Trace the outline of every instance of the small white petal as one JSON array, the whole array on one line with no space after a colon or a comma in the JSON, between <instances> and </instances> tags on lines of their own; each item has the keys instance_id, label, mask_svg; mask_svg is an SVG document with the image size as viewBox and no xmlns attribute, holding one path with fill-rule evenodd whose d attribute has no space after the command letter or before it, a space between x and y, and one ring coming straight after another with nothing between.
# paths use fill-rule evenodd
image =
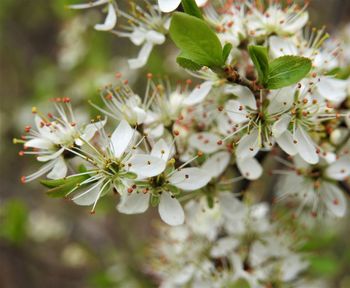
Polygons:
<instances>
[{"instance_id":1,"label":"small white petal","mask_svg":"<svg viewBox=\"0 0 350 288\"><path fill-rule=\"evenodd\" d=\"M296 55L298 54L298 50L296 46L293 42L288 39L275 36L273 36L269 38L270 46L269 44L270 49L270 53L271 53L273 58L276 58L287 55Z\"/></svg>"},{"instance_id":2,"label":"small white petal","mask_svg":"<svg viewBox=\"0 0 350 288\"><path fill-rule=\"evenodd\" d=\"M350 176L350 156L346 155L348 156L344 156L337 160L331 165L326 169L326 172L327 176L333 179L342 181L343 180L347 177Z\"/></svg>"},{"instance_id":3,"label":"small white petal","mask_svg":"<svg viewBox=\"0 0 350 288\"><path fill-rule=\"evenodd\" d=\"M293 141L294 141L293 138L292 134L287 130L279 137L275 139L280 148L289 155L294 156L298 153L296 146Z\"/></svg>"},{"instance_id":4,"label":"small white petal","mask_svg":"<svg viewBox=\"0 0 350 288\"><path fill-rule=\"evenodd\" d=\"M161 11L167 13L175 10L180 5L181 1L182 0L158 0L158 4Z\"/></svg>"},{"instance_id":5,"label":"small white petal","mask_svg":"<svg viewBox=\"0 0 350 288\"><path fill-rule=\"evenodd\" d=\"M224 237L226 238L222 238L216 241L212 248L210 252L210 255L215 258L217 258L224 257L230 253L232 253L237 246L238 246L239 242L237 239L228 237Z\"/></svg>"},{"instance_id":6,"label":"small white petal","mask_svg":"<svg viewBox=\"0 0 350 288\"><path fill-rule=\"evenodd\" d=\"M272 132L274 137L278 138L279 137L287 130L291 120L291 116L286 114L283 114L280 119L275 122L272 127Z\"/></svg>"},{"instance_id":7,"label":"small white petal","mask_svg":"<svg viewBox=\"0 0 350 288\"><path fill-rule=\"evenodd\" d=\"M153 30L146 32L146 37L147 41L151 43L156 45L160 45L164 43L166 39L164 35L164 34L158 32Z\"/></svg>"},{"instance_id":8,"label":"small white petal","mask_svg":"<svg viewBox=\"0 0 350 288\"><path fill-rule=\"evenodd\" d=\"M174 226L181 225L184 223L184 219L185 217L183 209L181 205L177 199L172 197L169 193L165 192L164 191L160 197L160 201L158 209L159 210L159 214L162 220L169 225Z\"/></svg>"},{"instance_id":9,"label":"small white petal","mask_svg":"<svg viewBox=\"0 0 350 288\"><path fill-rule=\"evenodd\" d=\"M172 153L171 148L163 139L161 139L157 141L153 147L150 155L161 159L165 161L167 161L170 157Z\"/></svg>"},{"instance_id":10,"label":"small white petal","mask_svg":"<svg viewBox=\"0 0 350 288\"><path fill-rule=\"evenodd\" d=\"M140 179L157 176L162 173L165 169L166 165L166 161L163 160L157 157L147 155L139 154L132 156L127 162L125 167L129 167L129 171L137 174L139 180Z\"/></svg>"},{"instance_id":11,"label":"small white petal","mask_svg":"<svg viewBox=\"0 0 350 288\"><path fill-rule=\"evenodd\" d=\"M102 182L97 182L97 183L91 186L84 191L73 197L72 201L78 205L85 206L89 206L95 203L100 192Z\"/></svg>"},{"instance_id":12,"label":"small white petal","mask_svg":"<svg viewBox=\"0 0 350 288\"><path fill-rule=\"evenodd\" d=\"M47 178L52 179L60 179L65 177L68 169L63 157L59 157L55 162L55 164L53 168L49 174L48 173Z\"/></svg>"},{"instance_id":13,"label":"small white petal","mask_svg":"<svg viewBox=\"0 0 350 288\"><path fill-rule=\"evenodd\" d=\"M241 173L245 178L250 180L254 180L258 179L262 175L263 171L262 167L258 161L254 158L244 158L246 159L237 158L237 165Z\"/></svg>"},{"instance_id":14,"label":"small white petal","mask_svg":"<svg viewBox=\"0 0 350 288\"><path fill-rule=\"evenodd\" d=\"M207 173L213 178L215 178L221 175L229 164L231 155L230 153L225 151L222 151L217 153L212 156L207 160L205 162L202 166L202 169Z\"/></svg>"},{"instance_id":15,"label":"small white petal","mask_svg":"<svg viewBox=\"0 0 350 288\"><path fill-rule=\"evenodd\" d=\"M48 149L53 148L54 144L49 140L44 138L35 138L26 142L24 146L29 148L44 149Z\"/></svg>"},{"instance_id":16,"label":"small white petal","mask_svg":"<svg viewBox=\"0 0 350 288\"><path fill-rule=\"evenodd\" d=\"M335 185L330 183L322 183L321 187L320 188L320 193L323 200L327 208L337 217L344 217L347 209L347 201L345 197L343 192Z\"/></svg>"},{"instance_id":17,"label":"small white petal","mask_svg":"<svg viewBox=\"0 0 350 288\"><path fill-rule=\"evenodd\" d=\"M235 86L230 86L226 88L225 92L227 93L231 93L236 96L239 97L239 102L244 105L249 107L254 110L258 108L257 107L256 100L254 95L249 88L239 85L233 85Z\"/></svg>"},{"instance_id":18,"label":"small white petal","mask_svg":"<svg viewBox=\"0 0 350 288\"><path fill-rule=\"evenodd\" d=\"M143 213L149 208L150 193L145 193L147 194L134 192L132 193L126 193L126 194L122 196L122 201L118 204L117 208L119 212L126 214L138 214Z\"/></svg>"},{"instance_id":19,"label":"small white petal","mask_svg":"<svg viewBox=\"0 0 350 288\"><path fill-rule=\"evenodd\" d=\"M259 133L257 129L254 129L254 130L250 132L250 134L245 135L240 141L237 148L236 153L237 158L245 159L248 158L254 158L254 157L259 151L259 143L258 139Z\"/></svg>"},{"instance_id":20,"label":"small white petal","mask_svg":"<svg viewBox=\"0 0 350 288\"><path fill-rule=\"evenodd\" d=\"M203 101L207 96L211 90L213 85L212 81L205 81L198 87L194 88L194 89L190 94L189 96L184 99L183 104L189 106L191 106L199 103Z\"/></svg>"},{"instance_id":21,"label":"small white petal","mask_svg":"<svg viewBox=\"0 0 350 288\"><path fill-rule=\"evenodd\" d=\"M199 189L203 187L210 181L211 177L201 169L199 168L185 168L175 172L169 177L171 178L168 179L170 183L177 187L186 191L191 191Z\"/></svg>"},{"instance_id":22,"label":"small white petal","mask_svg":"<svg viewBox=\"0 0 350 288\"><path fill-rule=\"evenodd\" d=\"M227 115L235 124L239 124L245 122L246 122L250 119L247 118L248 113L246 109L239 101L233 100L228 100L225 106L225 110L227 114Z\"/></svg>"},{"instance_id":23,"label":"small white petal","mask_svg":"<svg viewBox=\"0 0 350 288\"><path fill-rule=\"evenodd\" d=\"M37 160L41 162L44 162L58 158L64 151L66 149L62 148L61 149L52 154L48 155L42 156L37 157Z\"/></svg>"},{"instance_id":24,"label":"small white petal","mask_svg":"<svg viewBox=\"0 0 350 288\"><path fill-rule=\"evenodd\" d=\"M100 121L86 125L84 129L84 133L81 136L82 139L86 141L88 141L92 139L96 132L102 129L105 126L107 119ZM77 145L81 146L85 143L84 142L79 139L78 140L80 141L76 141L77 143Z\"/></svg>"},{"instance_id":25,"label":"small white petal","mask_svg":"<svg viewBox=\"0 0 350 288\"><path fill-rule=\"evenodd\" d=\"M347 81L328 77L321 77L319 82L317 84L317 90L318 92L323 98L333 102L338 103L343 102L347 95L346 89L347 85Z\"/></svg>"},{"instance_id":26,"label":"small white petal","mask_svg":"<svg viewBox=\"0 0 350 288\"><path fill-rule=\"evenodd\" d=\"M134 131L130 126L125 120L122 120L119 124L118 126L113 133L111 137L111 145L112 153L113 151L115 157L120 158L124 152L125 152L131 141L133 137L134 133Z\"/></svg>"},{"instance_id":27,"label":"small white petal","mask_svg":"<svg viewBox=\"0 0 350 288\"><path fill-rule=\"evenodd\" d=\"M305 132L303 128L299 126L296 130L295 133L295 138L297 142L296 144L296 148L299 154L304 160L310 164L315 164L319 162L319 157L317 153L316 154L316 149L315 145L309 135Z\"/></svg>"},{"instance_id":28,"label":"small white petal","mask_svg":"<svg viewBox=\"0 0 350 288\"><path fill-rule=\"evenodd\" d=\"M196 0L196 4L200 7L204 6L208 1L209 0Z\"/></svg>"},{"instance_id":29,"label":"small white petal","mask_svg":"<svg viewBox=\"0 0 350 288\"><path fill-rule=\"evenodd\" d=\"M105 22L102 24L97 24L93 27L97 30L100 31L107 31L112 30L115 26L117 22L117 16L116 12L112 3L109 3L108 8L108 13L106 17Z\"/></svg>"},{"instance_id":30,"label":"small white petal","mask_svg":"<svg viewBox=\"0 0 350 288\"><path fill-rule=\"evenodd\" d=\"M153 48L153 44L149 42L145 42L140 51L137 58L133 59L129 59L128 62L131 69L138 69L144 66L147 62L150 54Z\"/></svg>"},{"instance_id":31,"label":"small white petal","mask_svg":"<svg viewBox=\"0 0 350 288\"><path fill-rule=\"evenodd\" d=\"M217 151L221 148L219 144L218 146L218 141L222 139L221 138L215 134L207 132L200 132L202 133L192 134L190 138L189 137L189 142L190 146L205 153L209 154Z\"/></svg>"}]
</instances>

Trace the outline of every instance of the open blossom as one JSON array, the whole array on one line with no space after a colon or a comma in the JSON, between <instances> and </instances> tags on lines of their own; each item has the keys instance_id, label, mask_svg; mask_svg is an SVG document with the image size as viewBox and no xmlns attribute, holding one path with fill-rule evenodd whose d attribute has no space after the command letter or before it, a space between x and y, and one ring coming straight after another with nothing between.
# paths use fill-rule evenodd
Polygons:
<instances>
[{"instance_id":1,"label":"open blossom","mask_svg":"<svg viewBox=\"0 0 350 288\"><path fill-rule=\"evenodd\" d=\"M76 204L87 206L93 205L92 211L93 211L99 198L113 189L123 196L134 184L133 180L140 180L148 177L152 177L160 174L165 169L165 163L158 158L144 153L137 150L134 141L136 136L135 132L125 120L122 120L112 134L110 138L105 137L104 141L105 143L103 151L98 151L91 143L89 147L93 151L73 151L78 154L86 154L85 159L91 167L89 171L69 176L71 177L88 174L90 176L66 194L68 195L74 193L72 199Z\"/></svg>"},{"instance_id":2,"label":"open blossom","mask_svg":"<svg viewBox=\"0 0 350 288\"><path fill-rule=\"evenodd\" d=\"M181 1L182 0L158 0L159 9L163 12L170 12L176 10L179 5L180 5ZM196 0L196 4L199 6L201 6L205 5L208 1L209 0Z\"/></svg>"},{"instance_id":3,"label":"open blossom","mask_svg":"<svg viewBox=\"0 0 350 288\"><path fill-rule=\"evenodd\" d=\"M97 30L102 31L108 31L112 30L115 26L117 22L117 6L115 1L111 0L97 0L92 2L80 4L71 5L67 6L71 9L86 9L101 6L108 6L108 10L107 15L105 19L105 22L101 24L97 24L93 27Z\"/></svg>"},{"instance_id":4,"label":"open blossom","mask_svg":"<svg viewBox=\"0 0 350 288\"><path fill-rule=\"evenodd\" d=\"M165 36L168 32L170 22L170 18L162 14L158 6L155 6L148 3L145 9L137 5L129 14L123 11L120 12L121 16L125 18L127 22L124 26L124 30L113 30L114 34L120 37L124 37L129 38L132 43L137 46L142 46L138 55L137 58L129 59L129 65L131 69L137 69L142 67L146 64L154 46L163 44L167 38Z\"/></svg>"},{"instance_id":5,"label":"open blossom","mask_svg":"<svg viewBox=\"0 0 350 288\"><path fill-rule=\"evenodd\" d=\"M200 202L190 201L186 207L188 214L185 225L171 228L161 228L161 241L155 243L153 250L154 257L151 263L152 272L161 279L161 287L183 287L187 285L191 287L228 287L243 279L253 288L265 287L275 282L293 285L300 279L300 274L307 269L308 263L302 256L294 251L292 242L283 234L278 233L277 227L270 222L268 216L268 207L264 204L247 207L227 192L225 197L215 203L214 208L207 208L207 202L202 198Z\"/></svg>"},{"instance_id":6,"label":"open blossom","mask_svg":"<svg viewBox=\"0 0 350 288\"><path fill-rule=\"evenodd\" d=\"M39 170L31 175L22 177L22 182L29 182L47 173L47 177L51 179L57 179L65 177L68 169L65 160L73 156L70 151L75 147L82 146L85 141L89 141L95 134L99 130L105 125L105 121L100 121L85 125L81 125L77 123L71 107L69 98L58 99L55 104L59 116L55 116L49 113L48 116L43 115L33 108L35 115L35 121L36 131L29 126L25 129L27 133L25 137L24 146L25 150L20 152L20 154L29 154L36 155L39 162L45 163ZM34 149L29 152L28 149Z\"/></svg>"},{"instance_id":7,"label":"open blossom","mask_svg":"<svg viewBox=\"0 0 350 288\"><path fill-rule=\"evenodd\" d=\"M286 171L282 172L285 176L281 178L278 188L278 199L285 201L299 201L300 205L296 214L300 213L302 209L306 208L311 209L313 216L327 214L331 214L337 217L344 217L347 209L347 200L342 189L338 186L337 181L341 182L347 179L350 175L350 158L347 154L337 159L328 156L328 161L324 160L317 165L310 166L301 160L296 159L295 163L295 167L293 171Z\"/></svg>"},{"instance_id":8,"label":"open blossom","mask_svg":"<svg viewBox=\"0 0 350 288\"><path fill-rule=\"evenodd\" d=\"M123 213L130 214L142 213L147 210L151 199L157 199L153 201L159 202L158 208L160 216L164 222L170 225L179 225L184 223L184 213L182 207L176 197L181 191L192 191L197 190L205 186L210 180L209 176L199 168L194 167L186 168L180 167L176 168L172 167L172 163L166 170L165 168L173 153L172 150L165 141L161 139L154 146L151 152L151 155L163 163L163 171L156 176L134 186L133 190L126 194L124 196L121 202L118 206L118 210Z\"/></svg>"}]
</instances>

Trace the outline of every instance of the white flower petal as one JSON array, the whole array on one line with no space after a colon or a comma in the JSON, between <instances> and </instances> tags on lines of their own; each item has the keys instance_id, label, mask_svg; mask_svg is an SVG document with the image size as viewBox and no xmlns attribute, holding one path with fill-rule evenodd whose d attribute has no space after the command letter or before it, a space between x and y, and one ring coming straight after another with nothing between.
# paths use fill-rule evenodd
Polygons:
<instances>
[{"instance_id":1,"label":"white flower petal","mask_svg":"<svg viewBox=\"0 0 350 288\"><path fill-rule=\"evenodd\" d=\"M104 23L102 24L97 24L94 26L95 30L102 31L107 31L112 30L115 26L117 22L117 15L113 4L109 2L108 7L108 12Z\"/></svg>"},{"instance_id":2,"label":"white flower petal","mask_svg":"<svg viewBox=\"0 0 350 288\"><path fill-rule=\"evenodd\" d=\"M161 139L157 141L153 147L150 155L161 159L165 161L166 161L170 158L172 150L166 142L162 139Z\"/></svg>"},{"instance_id":3,"label":"white flower petal","mask_svg":"<svg viewBox=\"0 0 350 288\"><path fill-rule=\"evenodd\" d=\"M184 219L185 217L183 209L181 205L177 199L172 197L169 193L165 192L164 191L160 197L160 201L158 209L159 213L160 216L163 221L169 225L174 226L180 225L184 223Z\"/></svg>"},{"instance_id":4,"label":"white flower petal","mask_svg":"<svg viewBox=\"0 0 350 288\"><path fill-rule=\"evenodd\" d=\"M257 129L253 129L250 133L245 135L239 142L238 146L236 150L236 157L241 159L252 158L259 152L259 143L258 139L259 133Z\"/></svg>"},{"instance_id":5,"label":"white flower petal","mask_svg":"<svg viewBox=\"0 0 350 288\"><path fill-rule=\"evenodd\" d=\"M176 10L179 5L180 5L181 1L182 0L158 0L158 4L161 11L167 13Z\"/></svg>"},{"instance_id":6,"label":"white flower petal","mask_svg":"<svg viewBox=\"0 0 350 288\"><path fill-rule=\"evenodd\" d=\"M317 84L317 90L318 92L323 98L333 102L338 103L343 102L347 95L346 89L347 85L347 81L345 80L336 79L328 77L321 77L319 82Z\"/></svg>"},{"instance_id":7,"label":"white flower petal","mask_svg":"<svg viewBox=\"0 0 350 288\"><path fill-rule=\"evenodd\" d=\"M56 151L56 152L49 155L41 156L37 157L37 160L41 162L44 162L58 158L64 151L66 149L62 148L60 150Z\"/></svg>"},{"instance_id":8,"label":"white flower petal","mask_svg":"<svg viewBox=\"0 0 350 288\"><path fill-rule=\"evenodd\" d=\"M227 93L231 93L236 96L239 97L239 101L240 103L249 107L254 110L258 108L257 107L256 100L254 95L249 88L239 85L233 85L235 86L230 86L226 88L225 92Z\"/></svg>"},{"instance_id":9,"label":"white flower petal","mask_svg":"<svg viewBox=\"0 0 350 288\"><path fill-rule=\"evenodd\" d=\"M275 139L280 148L289 155L294 156L298 153L296 146L293 141L293 137L291 133L289 131L285 131L281 136Z\"/></svg>"},{"instance_id":10,"label":"white flower petal","mask_svg":"<svg viewBox=\"0 0 350 288\"><path fill-rule=\"evenodd\" d=\"M272 132L274 137L278 138L279 137L287 130L291 120L291 116L287 114L283 114L280 119L275 122L272 127Z\"/></svg>"},{"instance_id":11,"label":"white flower petal","mask_svg":"<svg viewBox=\"0 0 350 288\"><path fill-rule=\"evenodd\" d=\"M239 124L245 122L246 122L250 119L247 118L248 113L245 107L239 101L233 100L228 100L225 106L225 110L227 114L227 115L235 124Z\"/></svg>"},{"instance_id":12,"label":"white flower petal","mask_svg":"<svg viewBox=\"0 0 350 288\"><path fill-rule=\"evenodd\" d=\"M259 178L262 175L263 171L262 167L258 161L254 158L248 158L240 159L242 158L237 158L237 165L242 175L247 179L251 180L255 180Z\"/></svg>"},{"instance_id":13,"label":"white flower petal","mask_svg":"<svg viewBox=\"0 0 350 288\"><path fill-rule=\"evenodd\" d=\"M95 203L100 192L102 182L100 181L95 184L91 186L84 191L78 194L72 198L72 201L78 205L85 206L89 206Z\"/></svg>"},{"instance_id":14,"label":"white flower petal","mask_svg":"<svg viewBox=\"0 0 350 288\"><path fill-rule=\"evenodd\" d=\"M270 52L273 58L276 58L287 55L296 55L298 54L298 50L295 44L287 38L282 38L277 36L273 36L269 38L269 42Z\"/></svg>"},{"instance_id":15,"label":"white flower petal","mask_svg":"<svg viewBox=\"0 0 350 288\"><path fill-rule=\"evenodd\" d=\"M207 96L211 90L213 85L212 81L205 81L198 87L194 88L194 89L190 94L189 96L184 99L183 104L189 106L191 106L199 103L203 101Z\"/></svg>"},{"instance_id":16,"label":"white flower petal","mask_svg":"<svg viewBox=\"0 0 350 288\"><path fill-rule=\"evenodd\" d=\"M320 192L323 200L327 208L337 217L344 217L347 209L347 201L345 197L343 192L335 185L330 183L322 183L321 187L320 188Z\"/></svg>"},{"instance_id":17,"label":"white flower petal","mask_svg":"<svg viewBox=\"0 0 350 288\"><path fill-rule=\"evenodd\" d=\"M133 59L129 59L128 62L131 69L138 69L144 66L147 62L150 54L153 48L153 44L149 42L145 42L140 51L137 58Z\"/></svg>"},{"instance_id":18,"label":"white flower petal","mask_svg":"<svg viewBox=\"0 0 350 288\"><path fill-rule=\"evenodd\" d=\"M53 148L54 144L49 140L44 138L35 138L26 142L24 146L29 148L44 149L48 149Z\"/></svg>"},{"instance_id":19,"label":"white flower petal","mask_svg":"<svg viewBox=\"0 0 350 288\"><path fill-rule=\"evenodd\" d=\"M350 156L348 155L346 155L337 160L326 169L326 172L327 176L333 179L342 181L343 180L347 177L350 176Z\"/></svg>"},{"instance_id":20,"label":"white flower petal","mask_svg":"<svg viewBox=\"0 0 350 288\"><path fill-rule=\"evenodd\" d=\"M92 139L96 132L102 129L105 125L107 120L106 119L104 120L89 124L85 126L83 134L80 136L84 141L81 141L82 140L78 139L79 141L76 141L79 146L83 145L85 141L88 141Z\"/></svg>"},{"instance_id":21,"label":"white flower petal","mask_svg":"<svg viewBox=\"0 0 350 288\"><path fill-rule=\"evenodd\" d=\"M47 176L47 178L52 179L60 179L65 177L68 169L63 157L59 157L55 162L55 164L53 168Z\"/></svg>"},{"instance_id":22,"label":"white flower petal","mask_svg":"<svg viewBox=\"0 0 350 288\"><path fill-rule=\"evenodd\" d=\"M118 126L113 133L111 137L111 145L112 153L113 151L115 157L120 158L124 152L125 152L131 141L133 137L134 133L134 131L130 126L127 121L123 120L119 123L119 125Z\"/></svg>"},{"instance_id":23,"label":"white flower petal","mask_svg":"<svg viewBox=\"0 0 350 288\"><path fill-rule=\"evenodd\" d=\"M164 35L163 34L153 30L146 32L146 37L147 41L156 45L160 45L164 43L166 39Z\"/></svg>"},{"instance_id":24,"label":"white flower petal","mask_svg":"<svg viewBox=\"0 0 350 288\"><path fill-rule=\"evenodd\" d=\"M233 253L234 249L238 246L239 242L237 239L228 237L224 237L226 238L222 238L216 241L212 248L210 252L210 254L212 257L217 258L224 257L230 253Z\"/></svg>"},{"instance_id":25,"label":"white flower petal","mask_svg":"<svg viewBox=\"0 0 350 288\"><path fill-rule=\"evenodd\" d=\"M319 162L319 157L317 153L316 154L316 149L315 145L309 135L305 132L303 128L299 126L296 130L295 133L295 138L297 142L296 144L296 148L299 154L304 160L310 164L315 164Z\"/></svg>"},{"instance_id":26,"label":"white flower petal","mask_svg":"<svg viewBox=\"0 0 350 288\"><path fill-rule=\"evenodd\" d=\"M132 193L124 193L126 194L122 196L122 201L118 204L117 208L119 212L126 214L138 214L143 213L149 208L150 193L146 193L146 194L138 192L134 192Z\"/></svg>"},{"instance_id":27,"label":"white flower petal","mask_svg":"<svg viewBox=\"0 0 350 288\"><path fill-rule=\"evenodd\" d=\"M195 0L197 5L200 7L204 6L208 1L209 0Z\"/></svg>"},{"instance_id":28,"label":"white flower petal","mask_svg":"<svg viewBox=\"0 0 350 288\"><path fill-rule=\"evenodd\" d=\"M137 174L139 180L140 179L157 176L162 173L165 169L166 165L166 161L163 160L157 157L147 155L139 154L132 156L127 162L125 167L129 167L129 171Z\"/></svg>"},{"instance_id":29,"label":"white flower petal","mask_svg":"<svg viewBox=\"0 0 350 288\"><path fill-rule=\"evenodd\" d=\"M201 169L199 168L185 168L175 172L169 177L171 178L168 179L171 184L177 187L186 191L191 191L199 189L203 187L210 181L211 177Z\"/></svg>"},{"instance_id":30,"label":"white flower petal","mask_svg":"<svg viewBox=\"0 0 350 288\"><path fill-rule=\"evenodd\" d=\"M202 169L207 173L213 178L220 176L224 171L228 165L230 161L231 154L230 153L225 151L222 151L215 154L205 161L206 162L202 165Z\"/></svg>"},{"instance_id":31,"label":"white flower petal","mask_svg":"<svg viewBox=\"0 0 350 288\"><path fill-rule=\"evenodd\" d=\"M205 153L209 154L217 151L221 148L219 144L218 146L218 141L222 139L217 135L212 133L206 132L200 132L202 133L193 134L190 136L189 141L190 146Z\"/></svg>"}]
</instances>

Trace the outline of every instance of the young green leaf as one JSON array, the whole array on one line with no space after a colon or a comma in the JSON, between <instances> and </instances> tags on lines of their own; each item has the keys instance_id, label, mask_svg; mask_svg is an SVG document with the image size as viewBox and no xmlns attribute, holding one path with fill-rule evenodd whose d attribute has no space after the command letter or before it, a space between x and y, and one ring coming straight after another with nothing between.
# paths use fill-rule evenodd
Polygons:
<instances>
[{"instance_id":1,"label":"young green leaf","mask_svg":"<svg viewBox=\"0 0 350 288\"><path fill-rule=\"evenodd\" d=\"M192 71L196 71L201 69L202 65L200 65L194 62L188 58L184 52L181 52L179 56L177 57L176 61L180 66L184 68Z\"/></svg>"},{"instance_id":2,"label":"young green leaf","mask_svg":"<svg viewBox=\"0 0 350 288\"><path fill-rule=\"evenodd\" d=\"M225 63L231 51L233 46L232 45L231 43L226 43L223 48L223 60Z\"/></svg>"},{"instance_id":3,"label":"young green leaf","mask_svg":"<svg viewBox=\"0 0 350 288\"><path fill-rule=\"evenodd\" d=\"M302 57L296 56L282 56L270 62L269 69L269 73L266 85L266 88L271 89L279 89L296 83L304 78L310 71L312 67L312 63L310 59Z\"/></svg>"},{"instance_id":4,"label":"young green leaf","mask_svg":"<svg viewBox=\"0 0 350 288\"><path fill-rule=\"evenodd\" d=\"M196 0L182 0L182 6L185 12L186 13L190 15L194 16L198 18L203 19L201 11L195 1Z\"/></svg>"},{"instance_id":5,"label":"young green leaf","mask_svg":"<svg viewBox=\"0 0 350 288\"><path fill-rule=\"evenodd\" d=\"M53 198L61 198L65 196L74 189L82 182L90 177L89 175L80 175L82 176L77 176L63 179L53 180L51 181L62 181L62 184L55 186L51 189L47 191L47 195ZM47 185L49 180L44 180L46 181L44 185L46 184L47 187ZM49 185L52 185L52 183L56 183L54 182L49 183ZM57 183L59 183L59 182L55 182Z\"/></svg>"},{"instance_id":6,"label":"young green leaf","mask_svg":"<svg viewBox=\"0 0 350 288\"><path fill-rule=\"evenodd\" d=\"M186 54L186 59L201 66L207 66L211 68L216 68L224 65L224 61L222 55L222 47L220 41L216 35L207 24L206 22L193 16L188 15L184 13L177 12L173 15L170 27L170 35L176 46L184 53L181 57Z\"/></svg>"},{"instance_id":7,"label":"young green leaf","mask_svg":"<svg viewBox=\"0 0 350 288\"><path fill-rule=\"evenodd\" d=\"M265 85L268 78L269 70L269 64L268 51L266 47L260 46L250 46L249 45L248 50L250 57L253 62L258 73L259 81L262 85Z\"/></svg>"}]
</instances>

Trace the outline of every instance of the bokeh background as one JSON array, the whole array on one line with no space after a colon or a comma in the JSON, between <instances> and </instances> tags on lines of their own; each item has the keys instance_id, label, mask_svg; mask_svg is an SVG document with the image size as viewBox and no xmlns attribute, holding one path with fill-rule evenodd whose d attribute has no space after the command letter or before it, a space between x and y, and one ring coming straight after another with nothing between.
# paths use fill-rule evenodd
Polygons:
<instances>
[{"instance_id":1,"label":"bokeh background","mask_svg":"<svg viewBox=\"0 0 350 288\"><path fill-rule=\"evenodd\" d=\"M156 281L150 274L147 265L147 245L154 241L154 227L158 225L154 211L138 216L127 216L119 214L115 209L116 200L106 197L100 202L95 215L90 215L89 210L66 201L48 198L39 183L20 184L20 176L29 174L38 167L34 160L17 156L21 146L12 144L12 138L21 136L24 126L32 122L31 107L35 105L46 112L49 106L48 99L66 96L71 97L78 113L85 110L93 112L86 101L98 96L98 88L112 81L116 72L122 72L124 76L141 95L146 73L166 74L181 78L167 68L172 66L164 59L167 54L173 53L173 46L157 48L152 54L148 67L139 71L129 71L127 65L127 57L138 55L138 48L131 45L127 40L118 38L108 33L96 32L92 27L101 17L97 10L81 11L69 11L65 6L79 1L57 0L0 0L0 210L0 288L39 288L44 287L75 288L157 287ZM313 265L314 273L330 279L331 287L350 288L349 271L350 262L349 237L349 221L340 222L336 233L319 230L310 244L313 249L319 250L318 257ZM328 32L337 32L350 18L350 0L312 0L311 4L311 19L317 28L326 24Z\"/></svg>"}]
</instances>

